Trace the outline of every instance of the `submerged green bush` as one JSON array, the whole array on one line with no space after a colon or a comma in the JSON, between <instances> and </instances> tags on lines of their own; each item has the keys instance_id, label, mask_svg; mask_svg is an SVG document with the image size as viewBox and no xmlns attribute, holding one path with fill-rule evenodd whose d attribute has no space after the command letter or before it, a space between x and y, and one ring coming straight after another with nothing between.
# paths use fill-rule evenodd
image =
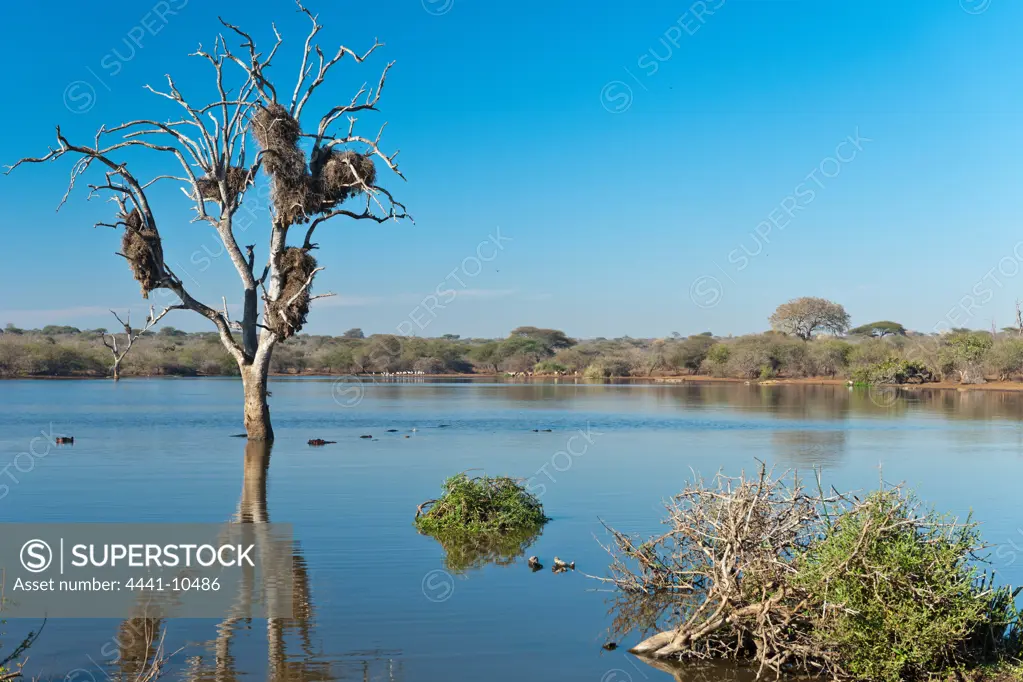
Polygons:
<instances>
[{"instance_id":1,"label":"submerged green bush","mask_svg":"<svg viewBox=\"0 0 1023 682\"><path fill-rule=\"evenodd\" d=\"M873 492L863 504L840 516L823 539L813 544L797 564L795 583L814 599L823 613L812 634L823 650L834 652L841 668L854 678L893 682L990 662L1006 655L1013 659L1020 654L1018 626L1019 614L1013 602L1016 592L1007 587L993 588L988 575L979 572L973 554L982 544L976 524L958 524L953 518L928 511L919 515L915 499L894 488Z\"/></svg>"},{"instance_id":2,"label":"submerged green bush","mask_svg":"<svg viewBox=\"0 0 1023 682\"><path fill-rule=\"evenodd\" d=\"M528 491L518 480L507 477L469 477L464 472L447 479L444 483L442 497L420 505L415 521L416 528L422 533L440 538L444 538L527 532L538 532L549 519L544 514L542 505L537 497Z\"/></svg>"}]
</instances>

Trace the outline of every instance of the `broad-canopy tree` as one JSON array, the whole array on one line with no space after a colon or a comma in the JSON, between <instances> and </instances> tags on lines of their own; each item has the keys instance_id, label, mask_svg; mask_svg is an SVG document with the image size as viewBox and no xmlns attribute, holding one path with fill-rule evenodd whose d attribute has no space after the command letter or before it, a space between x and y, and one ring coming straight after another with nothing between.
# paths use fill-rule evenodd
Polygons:
<instances>
[{"instance_id":1,"label":"broad-canopy tree","mask_svg":"<svg viewBox=\"0 0 1023 682\"><path fill-rule=\"evenodd\" d=\"M882 338L888 335L906 336L906 330L903 325L892 321L878 321L856 327L848 331L851 334L861 336L870 336Z\"/></svg>"},{"instance_id":2,"label":"broad-canopy tree","mask_svg":"<svg viewBox=\"0 0 1023 682\"><path fill-rule=\"evenodd\" d=\"M835 334L844 333L849 327L850 317L841 305L822 298L812 297L801 297L780 305L770 317L772 329L795 335L804 340L809 340L815 333L828 332Z\"/></svg>"},{"instance_id":3,"label":"broad-canopy tree","mask_svg":"<svg viewBox=\"0 0 1023 682\"><path fill-rule=\"evenodd\" d=\"M502 358L500 350L501 343L497 341L490 341L474 346L468 351L469 359L482 366L489 371L496 372L499 364Z\"/></svg>"},{"instance_id":4,"label":"broad-canopy tree","mask_svg":"<svg viewBox=\"0 0 1023 682\"><path fill-rule=\"evenodd\" d=\"M536 340L552 351L568 348L576 344L575 340L566 336L563 331L552 329L539 328L532 326L521 326L511 331L509 337L512 338L524 338Z\"/></svg>"},{"instance_id":5,"label":"broad-canopy tree","mask_svg":"<svg viewBox=\"0 0 1023 682\"><path fill-rule=\"evenodd\" d=\"M92 141L72 142L57 126L57 146L41 157L24 158L8 168L8 173L23 164L73 159L69 186L60 206L87 172L99 170L87 196L107 195L119 209L114 219L96 224L123 231L121 256L126 259L146 298L154 290L166 289L181 301L167 308L197 312L215 325L221 342L237 363L243 380L245 429L250 440L273 440L267 397L267 377L274 346L298 333L306 321L314 278L323 269L312 255L316 228L335 217L381 222L409 218L404 206L376 182L379 168L403 178L396 162L397 151L389 155L379 148L383 126L374 137L356 133L356 113L376 110L392 63L386 64L374 86L362 86L348 101L332 102L320 118L306 119L306 109L334 66L343 61L361 64L383 45L377 41L361 54L343 45L326 54L314 40L323 27L300 2L297 9L311 21L294 87L278 84L268 71L284 40L274 27L275 41L267 52L259 51L251 34L221 19L225 32L216 36L211 50L201 46L191 55L210 64L217 94L212 101L196 102L186 97L169 74L165 90L148 89L180 113L180 118L168 117L157 108L150 117L99 129ZM231 320L225 300L222 310L196 299L163 255L161 225L179 226L185 218L154 204L150 191L156 185L177 185L191 203L192 222L207 223L221 241L240 278L243 297L241 320ZM264 262L257 264L257 244L239 245L235 217L260 171L270 177L269 226ZM165 162L171 166L144 178L129 167L133 153L147 154L149 163ZM297 241L289 242L289 230L304 225ZM240 47L229 47L226 32ZM248 137L252 136L259 150L254 153Z\"/></svg>"}]
</instances>

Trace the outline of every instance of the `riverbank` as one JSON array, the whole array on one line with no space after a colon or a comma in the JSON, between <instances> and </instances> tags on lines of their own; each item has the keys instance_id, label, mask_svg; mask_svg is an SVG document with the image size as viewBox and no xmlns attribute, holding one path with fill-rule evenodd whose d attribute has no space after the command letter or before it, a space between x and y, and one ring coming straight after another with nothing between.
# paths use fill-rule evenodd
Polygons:
<instances>
[{"instance_id":1,"label":"riverbank","mask_svg":"<svg viewBox=\"0 0 1023 682\"><path fill-rule=\"evenodd\" d=\"M320 372L280 372L269 374L273 378L301 378L338 380L348 378L353 382L381 381L390 383L411 382L418 380L498 380L511 383L524 382L567 382L591 384L612 383L649 383L674 385L685 384L738 384L754 386L849 386L849 380L844 378L824 377L778 378L766 380L748 380L736 378L699 375L667 376L641 376L619 377L603 380L591 379L578 375L547 376L543 375L518 376L501 373L456 373L401 375L361 374L328 374ZM874 388L897 389L911 391L954 390L959 392L986 391L1023 392L1023 381L991 381L980 384L962 384L944 381L919 384L878 384ZM61 376L28 375L0 377L0 381L29 380L112 381L109 376ZM236 375L173 375L152 375L122 376L121 381L129 381L142 379L241 379Z\"/></svg>"},{"instance_id":2,"label":"riverbank","mask_svg":"<svg viewBox=\"0 0 1023 682\"><path fill-rule=\"evenodd\" d=\"M779 332L723 338L706 335L652 339L570 339L561 332L521 326L504 339L419 338L388 335L361 336L361 330L350 330L340 337L300 335L276 346L270 366L272 376L371 376L396 381L423 379L455 380L553 378L560 381L605 379L673 383L705 382L815 385L841 385L849 379L878 383L947 378L949 382L927 385L932 389L1023 391L1023 338L1003 333L994 335L975 332L925 336L818 338L805 341ZM0 334L0 376L8 378L110 377L112 357L100 330L82 331L71 328L45 328L41 330L16 330ZM214 333L186 333L167 327L139 339L119 367L121 377L177 377L238 376L238 364ZM953 382L963 376L1012 380L963 387Z\"/></svg>"},{"instance_id":3,"label":"riverbank","mask_svg":"<svg viewBox=\"0 0 1023 682\"><path fill-rule=\"evenodd\" d=\"M794 378L783 378L759 381L702 376L677 377L650 377L646 379L662 383L676 384L693 383L738 383L762 386L787 385L828 385L845 386L849 385L849 379L824 377ZM919 384L886 384L876 385L875 388L891 388L910 391L931 390L982 391L1023 391L1023 382L1011 381L992 381L981 384L962 384L944 381Z\"/></svg>"}]
</instances>

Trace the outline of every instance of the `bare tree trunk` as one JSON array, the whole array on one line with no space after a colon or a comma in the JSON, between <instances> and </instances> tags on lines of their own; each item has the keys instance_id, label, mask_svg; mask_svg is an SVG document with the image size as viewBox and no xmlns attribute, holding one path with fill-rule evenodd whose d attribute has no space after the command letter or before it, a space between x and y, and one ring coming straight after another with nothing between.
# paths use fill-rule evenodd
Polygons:
<instances>
[{"instance_id":1,"label":"bare tree trunk","mask_svg":"<svg viewBox=\"0 0 1023 682\"><path fill-rule=\"evenodd\" d=\"M244 423L248 439L258 441L273 441L274 437L270 419L270 413L267 398L267 384L268 362L241 366L241 370L244 392Z\"/></svg>"},{"instance_id":2,"label":"bare tree trunk","mask_svg":"<svg viewBox=\"0 0 1023 682\"><path fill-rule=\"evenodd\" d=\"M120 360L115 358L115 360L112 369L113 381L119 381L119 368Z\"/></svg>"}]
</instances>

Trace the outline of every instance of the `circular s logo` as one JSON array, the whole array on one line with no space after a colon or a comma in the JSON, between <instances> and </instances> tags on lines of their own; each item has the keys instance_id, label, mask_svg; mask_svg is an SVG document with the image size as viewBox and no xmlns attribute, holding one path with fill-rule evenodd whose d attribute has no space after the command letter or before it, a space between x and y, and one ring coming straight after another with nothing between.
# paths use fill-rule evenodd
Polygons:
<instances>
[{"instance_id":1,"label":"circular s logo","mask_svg":"<svg viewBox=\"0 0 1023 682\"><path fill-rule=\"evenodd\" d=\"M426 12L435 16L441 16L451 11L455 4L455 0L421 0L422 5Z\"/></svg>"},{"instance_id":2,"label":"circular s logo","mask_svg":"<svg viewBox=\"0 0 1023 682\"><path fill-rule=\"evenodd\" d=\"M362 380L357 376L342 376L333 382L332 387L332 397L336 404L345 408L358 406L362 401L365 395L365 391Z\"/></svg>"},{"instance_id":3,"label":"circular s logo","mask_svg":"<svg viewBox=\"0 0 1023 682\"><path fill-rule=\"evenodd\" d=\"M969 14L976 15L986 12L991 3L991 0L960 0L959 4L963 11Z\"/></svg>"},{"instance_id":4,"label":"circular s logo","mask_svg":"<svg viewBox=\"0 0 1023 682\"><path fill-rule=\"evenodd\" d=\"M446 601L450 598L454 591L454 579L448 572L440 569L434 569L427 573L422 580L422 591L428 600L435 603L441 603Z\"/></svg>"},{"instance_id":5,"label":"circular s logo","mask_svg":"<svg viewBox=\"0 0 1023 682\"><path fill-rule=\"evenodd\" d=\"M618 80L607 82L601 90L600 97L601 104L605 111L614 114L618 114L623 113L631 107L633 100L633 92L630 86L625 82Z\"/></svg>"},{"instance_id":6,"label":"circular s logo","mask_svg":"<svg viewBox=\"0 0 1023 682\"><path fill-rule=\"evenodd\" d=\"M692 282L690 289L690 300L699 307L705 309L713 308L717 305L723 296L722 285L720 281L715 277L707 275L702 275Z\"/></svg>"},{"instance_id":7,"label":"circular s logo","mask_svg":"<svg viewBox=\"0 0 1023 682\"><path fill-rule=\"evenodd\" d=\"M65 107L73 113L80 114L88 112L95 106L96 100L96 90L89 82L81 80L77 80L68 84L63 93L63 99Z\"/></svg>"},{"instance_id":8,"label":"circular s logo","mask_svg":"<svg viewBox=\"0 0 1023 682\"><path fill-rule=\"evenodd\" d=\"M41 540L36 539L26 542L22 547L20 553L20 559L23 566L26 570L32 573L39 573L44 571L49 567L52 562L52 551L49 545Z\"/></svg>"},{"instance_id":9,"label":"circular s logo","mask_svg":"<svg viewBox=\"0 0 1023 682\"><path fill-rule=\"evenodd\" d=\"M632 682L632 677L625 671L621 669L612 669L603 674L600 682Z\"/></svg>"}]
</instances>

